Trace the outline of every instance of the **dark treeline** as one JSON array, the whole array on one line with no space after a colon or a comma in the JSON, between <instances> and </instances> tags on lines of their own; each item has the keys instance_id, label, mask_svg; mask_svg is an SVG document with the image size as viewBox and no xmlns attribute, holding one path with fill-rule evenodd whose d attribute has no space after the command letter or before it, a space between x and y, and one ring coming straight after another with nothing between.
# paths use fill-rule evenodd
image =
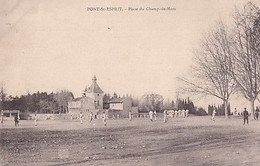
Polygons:
<instances>
[{"instance_id":1,"label":"dark treeline","mask_svg":"<svg viewBox=\"0 0 260 166\"><path fill-rule=\"evenodd\" d=\"M188 109L190 114L192 114L202 116L208 115L206 111L201 107L196 107L192 101L191 102L190 98L184 99L177 98L176 101L172 100L165 101L161 95L152 93L150 94L146 94L142 96L139 98L128 94L124 95L121 96L116 93L112 95L108 94L104 94L103 100L104 108L105 109L109 109L109 100L113 99L114 98L123 98L128 97L132 99L132 106L135 107L139 107L139 111L142 112L147 112L151 110L153 111L162 112L165 110L163 109L170 110L179 110Z\"/></svg>"},{"instance_id":2,"label":"dark treeline","mask_svg":"<svg viewBox=\"0 0 260 166\"><path fill-rule=\"evenodd\" d=\"M16 96L14 97L5 95L5 98L1 100L1 109L6 110L21 110L19 111L24 112L35 113L33 112L42 113L66 113L68 109L68 101L72 100L74 98L73 93L65 90L63 90L56 93L39 92L37 92L32 94L28 93L27 95Z\"/></svg>"},{"instance_id":3,"label":"dark treeline","mask_svg":"<svg viewBox=\"0 0 260 166\"><path fill-rule=\"evenodd\" d=\"M188 109L190 114L201 116L203 116L207 115L207 112L201 107L196 107L193 102L190 98L185 99L177 98L177 99L174 103L173 99L172 101L169 101L169 100L164 103L164 109L171 110L181 110L185 109L184 110Z\"/></svg>"},{"instance_id":4,"label":"dark treeline","mask_svg":"<svg viewBox=\"0 0 260 166\"><path fill-rule=\"evenodd\" d=\"M15 97L8 95L2 90L1 92L1 96L0 109L7 110L19 110L24 113L51 113L55 114L60 113L68 113L68 101L74 100L74 96L72 92L64 90L54 93L41 92L37 92L32 94L28 93L27 95L15 96ZM164 100L162 96L158 94L146 94L139 98L138 97L126 94L121 96L116 93L112 95L108 94L104 94L103 101L103 109L109 109L109 100L116 98L132 98L132 107L139 107L139 112L147 112L151 110L159 112L163 112L164 109L171 110L177 110L188 109L190 114L198 115L200 116L207 115L207 112L201 107L197 108L194 104L190 99L182 99L178 98L175 102L173 100L169 101L163 102ZM221 114L216 115L222 115L222 111Z\"/></svg>"},{"instance_id":5,"label":"dark treeline","mask_svg":"<svg viewBox=\"0 0 260 166\"><path fill-rule=\"evenodd\" d=\"M212 115L214 109L215 107L216 115L217 116L224 116L225 114L225 107L223 103L222 105L218 105L217 107L214 105L209 105L208 108L208 115ZM228 104L228 108L227 106L228 114L229 115L231 115L230 106L229 102Z\"/></svg>"},{"instance_id":6,"label":"dark treeline","mask_svg":"<svg viewBox=\"0 0 260 166\"><path fill-rule=\"evenodd\" d=\"M189 110L189 114L195 114L193 115L203 116L207 115L207 112L201 107L196 107L192 101L188 98L189 99L177 99L176 101L177 103L176 108L179 110L186 109L184 110L188 109Z\"/></svg>"}]
</instances>

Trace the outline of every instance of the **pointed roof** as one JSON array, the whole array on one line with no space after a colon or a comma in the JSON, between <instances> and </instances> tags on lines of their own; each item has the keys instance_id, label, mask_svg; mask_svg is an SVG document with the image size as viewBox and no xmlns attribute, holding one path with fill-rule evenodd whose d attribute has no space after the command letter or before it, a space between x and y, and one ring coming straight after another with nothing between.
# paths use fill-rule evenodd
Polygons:
<instances>
[{"instance_id":1,"label":"pointed roof","mask_svg":"<svg viewBox=\"0 0 260 166\"><path fill-rule=\"evenodd\" d=\"M84 92L89 93L103 93L103 92L97 83L97 79L95 75L94 75L92 79L92 85L84 90L86 91Z\"/></svg>"}]
</instances>

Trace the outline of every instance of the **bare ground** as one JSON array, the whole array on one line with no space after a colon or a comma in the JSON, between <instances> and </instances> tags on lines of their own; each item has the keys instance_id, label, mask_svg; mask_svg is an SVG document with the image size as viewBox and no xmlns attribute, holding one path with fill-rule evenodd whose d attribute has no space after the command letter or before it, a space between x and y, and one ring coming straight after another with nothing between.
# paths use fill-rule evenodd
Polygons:
<instances>
[{"instance_id":1,"label":"bare ground","mask_svg":"<svg viewBox=\"0 0 260 166\"><path fill-rule=\"evenodd\" d=\"M101 120L95 120L91 123L85 121L83 125L76 121L39 121L38 126L34 126L34 121L21 121L21 127L13 127L13 122L5 122L5 127L0 127L0 164L3 165L128 165L159 165L210 166L208 165L217 166L252 165L256 166L260 164L260 152L259 148L260 140L260 123L251 120L249 125L243 125L241 118L236 118L226 119L217 117L215 122L211 121L209 117L189 117L185 118L169 119L168 123L163 123L162 119L152 122L147 119L135 119L130 122L126 119L114 120L108 120L108 126L103 126Z\"/></svg>"}]
</instances>

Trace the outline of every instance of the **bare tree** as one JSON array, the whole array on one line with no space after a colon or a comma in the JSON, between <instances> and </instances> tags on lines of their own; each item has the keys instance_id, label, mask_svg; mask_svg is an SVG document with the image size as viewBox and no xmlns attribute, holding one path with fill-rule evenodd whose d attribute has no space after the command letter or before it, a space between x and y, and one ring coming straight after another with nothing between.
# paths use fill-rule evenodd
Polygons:
<instances>
[{"instance_id":1,"label":"bare tree","mask_svg":"<svg viewBox=\"0 0 260 166\"><path fill-rule=\"evenodd\" d=\"M230 96L233 92L235 87L235 83L231 77L229 72L231 65L231 60L232 50L231 43L232 45L232 40L224 24L220 20L217 24L214 29L209 32L203 39L201 42L201 46L199 50L195 54L194 65L191 72L192 76L191 78L180 78L178 79L185 83L183 90L192 94L197 94L208 95L216 97L222 100L224 104L225 112L225 117L228 118L228 104Z\"/></svg>"},{"instance_id":2,"label":"bare tree","mask_svg":"<svg viewBox=\"0 0 260 166\"><path fill-rule=\"evenodd\" d=\"M256 99L260 92L260 56L259 52L260 48L259 42L260 44L260 12L259 8L250 2L244 6L243 11L236 10L234 17L235 19L234 36L233 34L234 39L233 48L234 52L232 58L233 64L230 72L233 78L236 82L238 86L240 91L244 96L251 104L251 114L252 120L254 117L254 104Z\"/></svg>"}]
</instances>

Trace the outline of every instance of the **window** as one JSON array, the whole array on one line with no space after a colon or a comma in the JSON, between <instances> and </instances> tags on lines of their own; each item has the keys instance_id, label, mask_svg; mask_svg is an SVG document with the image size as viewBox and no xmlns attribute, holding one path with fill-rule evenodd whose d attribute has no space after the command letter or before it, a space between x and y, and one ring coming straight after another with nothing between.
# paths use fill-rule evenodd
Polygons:
<instances>
[{"instance_id":1,"label":"window","mask_svg":"<svg viewBox=\"0 0 260 166\"><path fill-rule=\"evenodd\" d=\"M99 96L99 94L96 95Z\"/></svg>"},{"instance_id":2,"label":"window","mask_svg":"<svg viewBox=\"0 0 260 166\"><path fill-rule=\"evenodd\" d=\"M99 101L97 101L97 105L99 105Z\"/></svg>"}]
</instances>

